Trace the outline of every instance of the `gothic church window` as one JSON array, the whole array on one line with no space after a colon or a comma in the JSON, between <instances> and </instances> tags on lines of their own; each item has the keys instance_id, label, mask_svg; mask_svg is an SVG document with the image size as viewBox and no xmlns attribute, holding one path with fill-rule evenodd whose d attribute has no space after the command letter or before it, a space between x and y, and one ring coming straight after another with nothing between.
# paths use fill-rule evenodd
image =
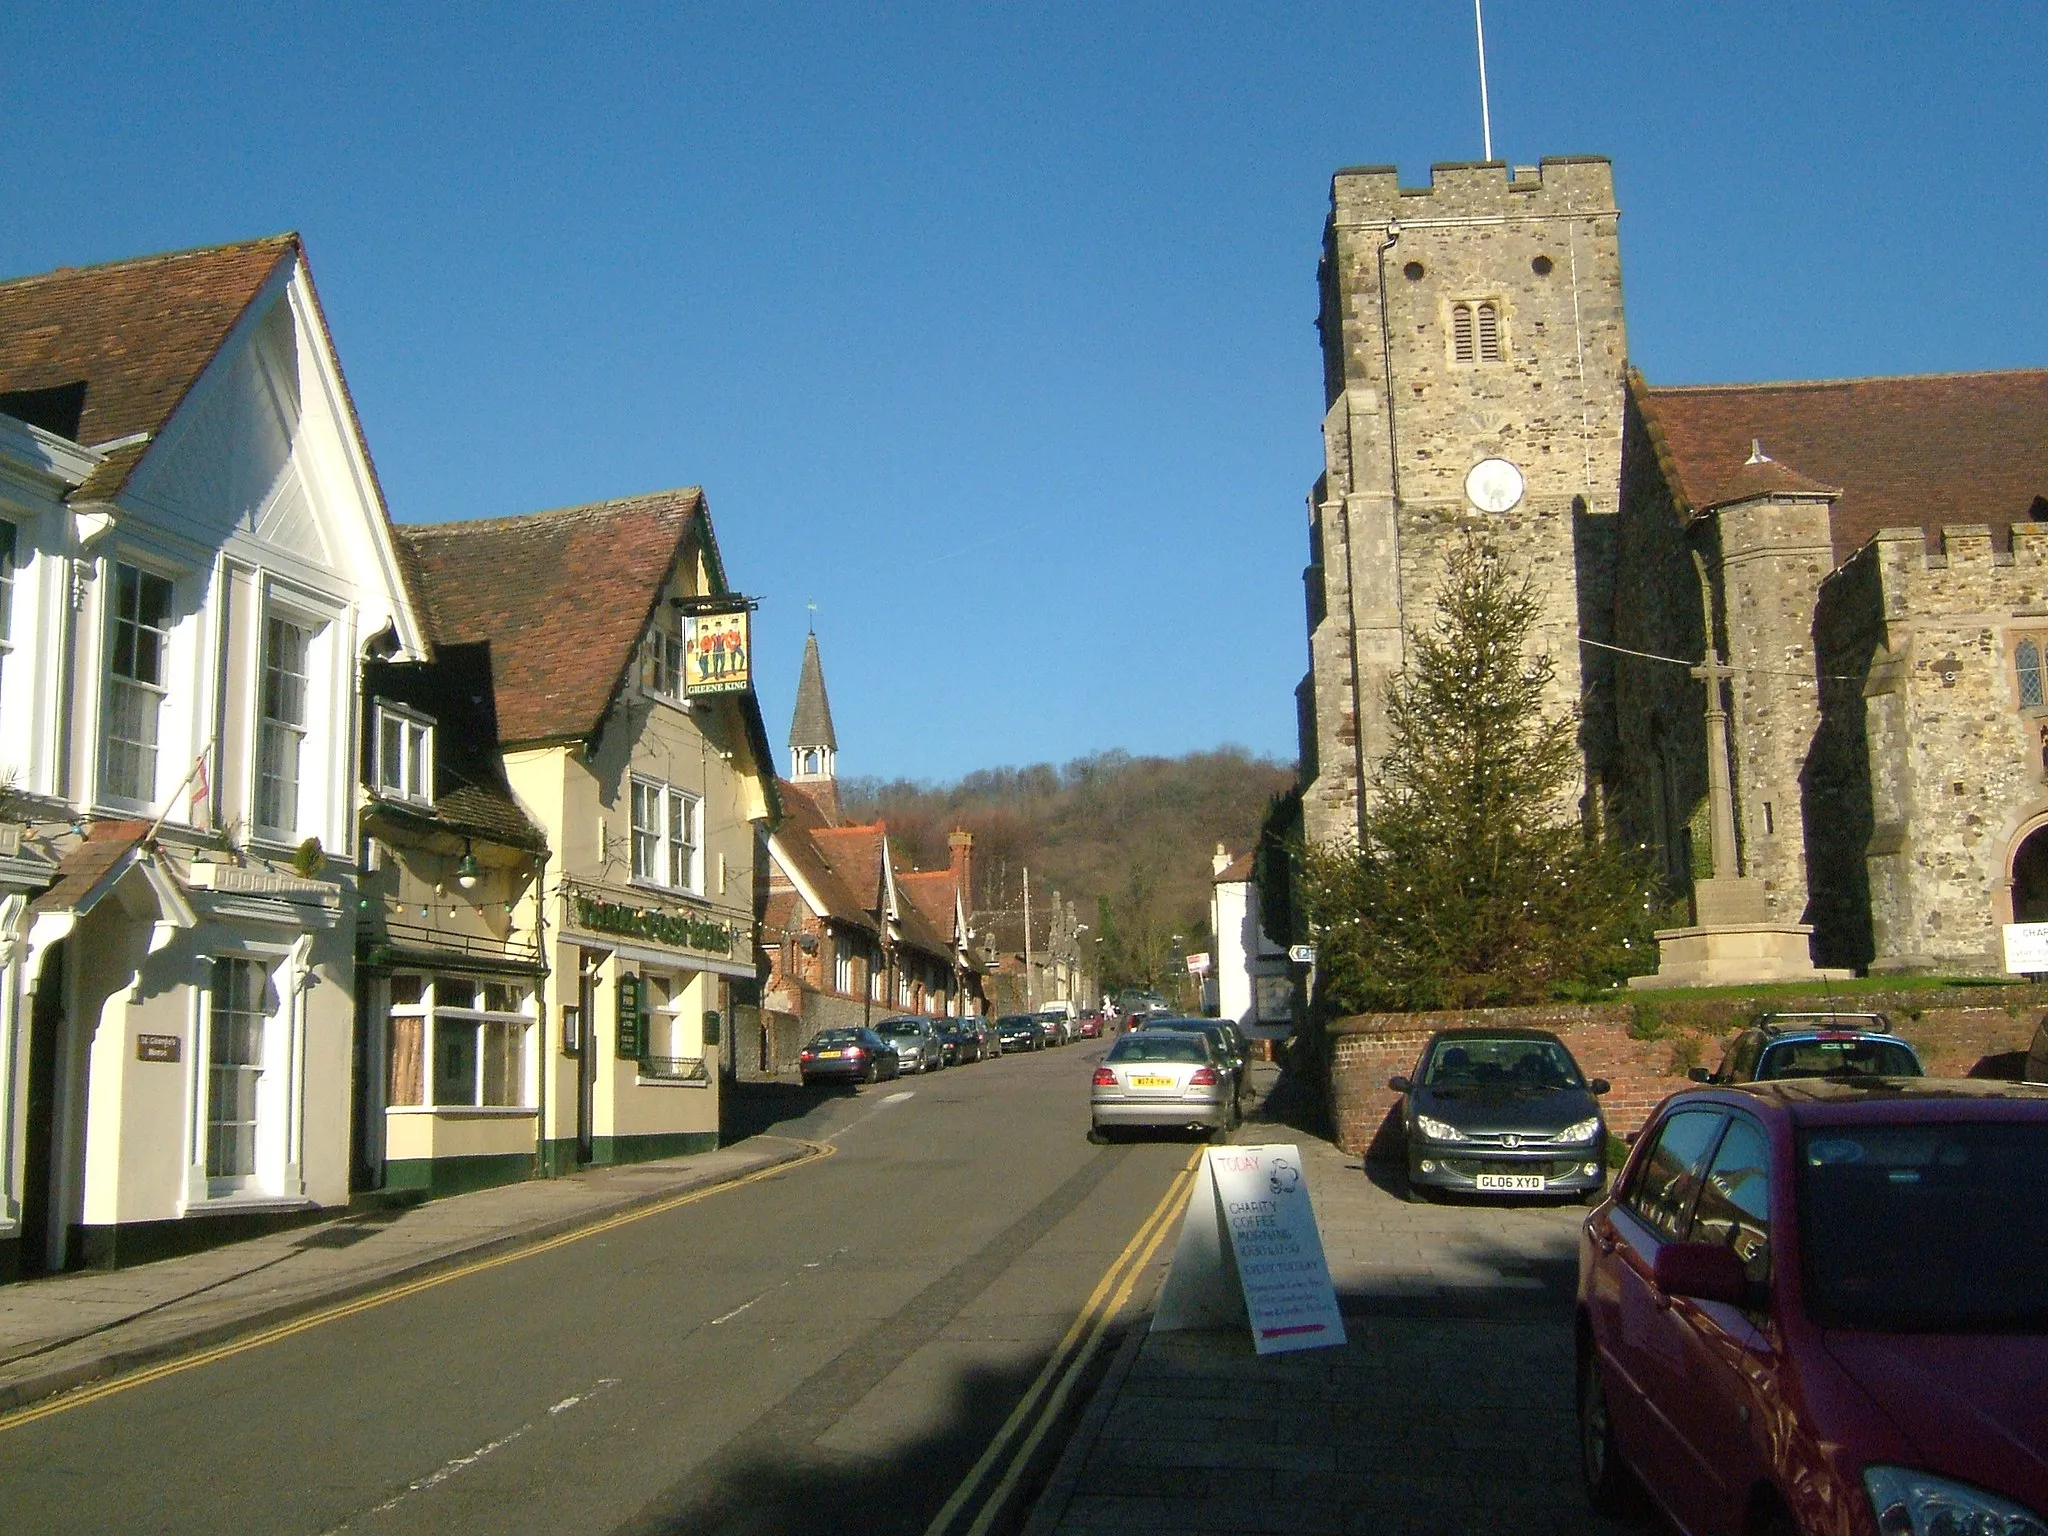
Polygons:
<instances>
[{"instance_id":1,"label":"gothic church window","mask_svg":"<svg viewBox=\"0 0 2048 1536\"><path fill-rule=\"evenodd\" d=\"M2024 639L2016 646L2015 657L2019 704L2022 709L2036 709L2044 707L2044 696L2041 653L2039 645L2032 639Z\"/></svg>"},{"instance_id":2,"label":"gothic church window","mask_svg":"<svg viewBox=\"0 0 2048 1536\"><path fill-rule=\"evenodd\" d=\"M1454 302L1450 309L1452 361L1459 364L1496 363L1504 360L1500 307L1494 300Z\"/></svg>"}]
</instances>

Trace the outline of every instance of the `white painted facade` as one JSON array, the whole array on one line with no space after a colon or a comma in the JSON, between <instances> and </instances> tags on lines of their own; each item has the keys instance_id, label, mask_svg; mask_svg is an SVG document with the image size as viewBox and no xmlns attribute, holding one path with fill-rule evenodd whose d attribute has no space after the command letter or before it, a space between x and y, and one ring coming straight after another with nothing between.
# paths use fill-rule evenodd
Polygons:
<instances>
[{"instance_id":1,"label":"white painted facade","mask_svg":"<svg viewBox=\"0 0 2048 1536\"><path fill-rule=\"evenodd\" d=\"M1235 1021L1247 1034L1284 1040L1293 1029L1291 971L1286 950L1267 937L1261 921L1257 886L1243 860L1236 860L1220 844L1214 854L1210 925L1215 937L1212 975L1205 986L1218 1016Z\"/></svg>"},{"instance_id":2,"label":"white painted facade","mask_svg":"<svg viewBox=\"0 0 2048 1536\"><path fill-rule=\"evenodd\" d=\"M403 657L423 652L382 505L301 258L283 259L110 501L81 501L77 490L105 458L134 444L77 445L0 417L0 517L16 540L8 603L0 611L0 775L9 781L14 863L0 837L0 1090L8 1133L0 1151L0 1237L26 1270L121 1258L143 1229L203 1216L345 1203L348 1193L358 740L357 663L367 640ZM91 854L92 839L129 844L90 880L64 878ZM34 864L54 867L58 883L38 896L23 883ZM313 838L325 853L294 873L293 852Z\"/></svg>"}]
</instances>

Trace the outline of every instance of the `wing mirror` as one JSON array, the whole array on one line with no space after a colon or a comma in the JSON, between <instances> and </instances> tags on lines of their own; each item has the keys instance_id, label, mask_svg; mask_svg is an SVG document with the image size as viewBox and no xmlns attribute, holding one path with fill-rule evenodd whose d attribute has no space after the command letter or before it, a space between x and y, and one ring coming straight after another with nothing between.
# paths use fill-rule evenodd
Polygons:
<instances>
[{"instance_id":1,"label":"wing mirror","mask_svg":"<svg viewBox=\"0 0 2048 1536\"><path fill-rule=\"evenodd\" d=\"M1405 1094L1412 1092L1413 1085L1410 1079L1402 1075L1396 1075L1388 1080L1387 1087L1396 1093Z\"/></svg>"},{"instance_id":2,"label":"wing mirror","mask_svg":"<svg viewBox=\"0 0 2048 1536\"><path fill-rule=\"evenodd\" d=\"M1703 1067L1693 1067L1686 1073L1690 1081L1702 1084L1711 1084L1714 1080L1714 1074L1710 1069Z\"/></svg>"},{"instance_id":3,"label":"wing mirror","mask_svg":"<svg viewBox=\"0 0 2048 1536\"><path fill-rule=\"evenodd\" d=\"M1749 1305L1753 1294L1740 1258L1731 1247L1716 1243L1677 1242L1664 1244L1657 1252L1653 1264L1652 1278L1655 1286L1667 1296L1691 1298L1737 1306Z\"/></svg>"},{"instance_id":4,"label":"wing mirror","mask_svg":"<svg viewBox=\"0 0 2048 1536\"><path fill-rule=\"evenodd\" d=\"M1612 1086L1610 1082L1603 1078L1593 1078L1588 1085L1588 1090L1595 1096L1605 1095L1611 1091Z\"/></svg>"}]
</instances>

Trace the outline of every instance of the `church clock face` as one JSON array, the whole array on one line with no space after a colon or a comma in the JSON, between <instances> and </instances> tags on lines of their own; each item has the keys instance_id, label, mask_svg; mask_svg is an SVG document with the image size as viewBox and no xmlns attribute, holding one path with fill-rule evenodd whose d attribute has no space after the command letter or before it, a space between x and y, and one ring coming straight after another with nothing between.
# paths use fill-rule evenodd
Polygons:
<instances>
[{"instance_id":1,"label":"church clock face","mask_svg":"<svg viewBox=\"0 0 2048 1536\"><path fill-rule=\"evenodd\" d=\"M1489 458L1477 463L1468 473L1465 480L1466 495L1473 505L1483 512L1504 513L1518 505L1524 495L1525 483L1522 472L1512 463L1502 458Z\"/></svg>"}]
</instances>

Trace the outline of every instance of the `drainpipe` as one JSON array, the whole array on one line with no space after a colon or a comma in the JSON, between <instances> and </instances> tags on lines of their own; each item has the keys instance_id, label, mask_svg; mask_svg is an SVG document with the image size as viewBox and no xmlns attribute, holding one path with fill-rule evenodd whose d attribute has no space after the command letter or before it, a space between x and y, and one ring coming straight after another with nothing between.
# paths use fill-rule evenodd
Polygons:
<instances>
[{"instance_id":1,"label":"drainpipe","mask_svg":"<svg viewBox=\"0 0 2048 1536\"><path fill-rule=\"evenodd\" d=\"M535 980L535 1003L537 1023L537 1053L536 1070L537 1092L536 1177L547 1177L549 1173L547 1153L547 1079L556 1059L549 1043L547 991L548 967L546 954L545 923L547 853L543 850L538 854L534 890L536 912L535 931L536 956L540 967Z\"/></svg>"}]
</instances>

